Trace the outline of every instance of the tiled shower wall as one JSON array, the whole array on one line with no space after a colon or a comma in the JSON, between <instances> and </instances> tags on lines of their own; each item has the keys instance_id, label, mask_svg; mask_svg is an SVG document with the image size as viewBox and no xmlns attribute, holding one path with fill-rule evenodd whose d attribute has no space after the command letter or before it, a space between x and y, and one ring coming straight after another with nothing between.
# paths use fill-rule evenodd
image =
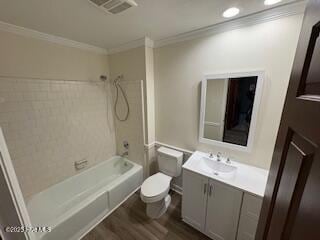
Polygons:
<instances>
[{"instance_id":1,"label":"tiled shower wall","mask_svg":"<svg viewBox=\"0 0 320 240\"><path fill-rule=\"evenodd\" d=\"M88 160L88 167L94 165L115 155L116 148L110 91L109 86L99 82L64 81L0 78L0 126L2 127L9 150L23 193L26 198L44 189L77 173L73 162L84 159Z\"/></svg>"}]
</instances>

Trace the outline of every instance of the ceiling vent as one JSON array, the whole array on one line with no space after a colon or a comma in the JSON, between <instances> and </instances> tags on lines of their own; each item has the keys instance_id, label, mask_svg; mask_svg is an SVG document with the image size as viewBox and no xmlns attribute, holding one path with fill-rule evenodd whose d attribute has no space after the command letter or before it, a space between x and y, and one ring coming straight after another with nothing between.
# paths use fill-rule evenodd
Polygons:
<instances>
[{"instance_id":1,"label":"ceiling vent","mask_svg":"<svg viewBox=\"0 0 320 240\"><path fill-rule=\"evenodd\" d=\"M97 7L109 13L116 14L120 13L132 7L138 6L137 5L137 3L133 0L87 0L92 3Z\"/></svg>"}]
</instances>

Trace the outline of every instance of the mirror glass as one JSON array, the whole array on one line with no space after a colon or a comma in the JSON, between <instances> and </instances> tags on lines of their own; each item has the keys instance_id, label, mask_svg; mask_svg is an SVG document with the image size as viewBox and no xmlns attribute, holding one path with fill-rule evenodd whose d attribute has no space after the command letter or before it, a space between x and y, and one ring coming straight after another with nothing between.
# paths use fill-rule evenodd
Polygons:
<instances>
[{"instance_id":1,"label":"mirror glass","mask_svg":"<svg viewBox=\"0 0 320 240\"><path fill-rule=\"evenodd\" d=\"M252 125L252 119L254 111L254 105L257 93L258 76L240 76L242 77L218 78L211 79L209 78L205 79L205 86L201 90L206 92L202 94L202 111L203 116L201 117L202 121L200 126L201 134L200 139L212 140L217 142L227 143L240 146L247 147L250 135L250 128Z\"/></svg>"}]
</instances>

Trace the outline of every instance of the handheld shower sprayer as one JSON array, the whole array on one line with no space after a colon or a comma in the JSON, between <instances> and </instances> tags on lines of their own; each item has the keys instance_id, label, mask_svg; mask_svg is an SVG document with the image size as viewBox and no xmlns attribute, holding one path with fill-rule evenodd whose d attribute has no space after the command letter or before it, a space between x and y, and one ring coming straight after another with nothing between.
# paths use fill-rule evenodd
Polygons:
<instances>
[{"instance_id":1,"label":"handheld shower sprayer","mask_svg":"<svg viewBox=\"0 0 320 240\"><path fill-rule=\"evenodd\" d=\"M117 76L113 82L114 85L116 90L116 93L114 107L114 111L116 118L120 121L126 121L128 119L130 111L129 103L125 92L121 86L119 81L125 77L123 75L119 75L118 78ZM117 108L119 96L119 89L124 99L127 109L125 116L122 118L118 115Z\"/></svg>"},{"instance_id":2,"label":"handheld shower sprayer","mask_svg":"<svg viewBox=\"0 0 320 240\"><path fill-rule=\"evenodd\" d=\"M122 74L118 76L113 80L113 84L115 87L116 91L114 107L114 111L116 118L120 121L125 121L128 119L130 111L129 104L125 91L123 89L120 84L121 79L125 78L124 77ZM119 115L117 111L118 102L119 98L119 89L124 99L127 109L125 116L122 119ZM101 75L100 78L101 81L106 82L108 78L107 77L106 75Z\"/></svg>"}]
</instances>

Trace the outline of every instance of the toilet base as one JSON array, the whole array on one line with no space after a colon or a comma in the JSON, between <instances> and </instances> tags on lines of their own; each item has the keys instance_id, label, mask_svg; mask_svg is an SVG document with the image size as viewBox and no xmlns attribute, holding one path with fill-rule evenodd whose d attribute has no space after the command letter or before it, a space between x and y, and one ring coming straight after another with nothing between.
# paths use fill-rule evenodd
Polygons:
<instances>
[{"instance_id":1,"label":"toilet base","mask_svg":"<svg viewBox=\"0 0 320 240\"><path fill-rule=\"evenodd\" d=\"M147 206L146 212L147 216L153 219L155 219L159 218L165 213L171 202L171 196L168 194L165 198L160 201L152 203L148 203Z\"/></svg>"}]
</instances>

